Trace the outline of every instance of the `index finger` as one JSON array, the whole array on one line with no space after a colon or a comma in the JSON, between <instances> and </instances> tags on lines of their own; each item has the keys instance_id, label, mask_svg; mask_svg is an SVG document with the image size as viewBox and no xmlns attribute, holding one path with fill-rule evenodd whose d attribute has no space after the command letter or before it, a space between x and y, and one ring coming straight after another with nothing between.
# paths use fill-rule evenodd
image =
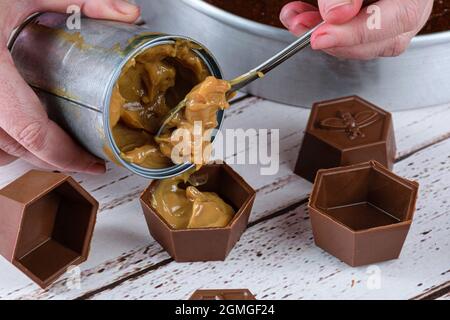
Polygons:
<instances>
[{"instance_id":1,"label":"index finger","mask_svg":"<svg viewBox=\"0 0 450 320\"><path fill-rule=\"evenodd\" d=\"M370 15L366 10L362 10L356 17L347 23L340 25L325 24L318 29L312 37L311 42L314 49L326 49L336 47L344 47L376 42L396 37L397 36L420 28L426 22L426 18L430 13L433 1L402 0L403 1L381 0L376 3L377 11ZM377 15L380 22L380 28L369 28L369 18L377 19Z\"/></svg>"}]
</instances>

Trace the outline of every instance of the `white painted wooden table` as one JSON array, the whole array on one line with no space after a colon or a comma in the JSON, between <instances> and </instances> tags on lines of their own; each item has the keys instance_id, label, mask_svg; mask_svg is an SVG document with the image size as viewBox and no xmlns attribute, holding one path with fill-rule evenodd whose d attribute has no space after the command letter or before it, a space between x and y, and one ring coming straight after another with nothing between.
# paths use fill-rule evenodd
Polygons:
<instances>
[{"instance_id":1,"label":"white painted wooden table","mask_svg":"<svg viewBox=\"0 0 450 320\"><path fill-rule=\"evenodd\" d=\"M292 173L300 146L309 110L285 106L252 97L245 97L231 107L227 115L225 128L280 128L280 172L275 176L260 176L258 166L233 166L257 191L257 199L253 210L249 227L225 262L181 264L173 262L169 256L150 236L137 198L149 182L113 165L109 166L107 174L97 177L75 175L85 188L95 196L101 205L96 226L89 260L81 266L81 288L67 287L67 274L47 290L42 290L5 260L0 257L0 299L186 299L198 288L248 288L260 299L408 299L415 298L450 299L450 105L436 106L421 110L393 113L398 149L398 160L395 167L395 173L420 182L420 196L414 222L402 252L400 259L378 264L381 275L381 286L378 290L367 286L369 276L367 267L351 268L314 245L306 205L311 184ZM19 161L0 169L0 187L5 185L32 167Z\"/></svg>"}]
</instances>

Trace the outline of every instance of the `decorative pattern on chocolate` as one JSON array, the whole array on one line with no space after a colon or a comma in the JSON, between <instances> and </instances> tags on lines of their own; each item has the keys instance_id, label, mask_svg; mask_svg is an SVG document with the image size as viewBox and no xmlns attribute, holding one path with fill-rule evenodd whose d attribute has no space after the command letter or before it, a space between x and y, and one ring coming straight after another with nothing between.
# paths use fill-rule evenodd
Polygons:
<instances>
[{"instance_id":1,"label":"decorative pattern on chocolate","mask_svg":"<svg viewBox=\"0 0 450 320\"><path fill-rule=\"evenodd\" d=\"M335 131L341 131L346 132L350 140L353 140L359 137L364 138L365 134L360 130L363 128L369 126L378 120L377 113L370 111L362 111L353 116L350 112L340 111L338 112L339 116L337 117L333 117L322 120L319 124L321 128L330 130Z\"/></svg>"}]
</instances>

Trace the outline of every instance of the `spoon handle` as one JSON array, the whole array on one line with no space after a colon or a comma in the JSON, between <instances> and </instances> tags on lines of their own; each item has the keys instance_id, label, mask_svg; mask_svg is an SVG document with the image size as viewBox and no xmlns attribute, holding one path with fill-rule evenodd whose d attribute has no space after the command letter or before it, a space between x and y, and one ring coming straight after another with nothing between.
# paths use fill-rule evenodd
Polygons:
<instances>
[{"instance_id":1,"label":"spoon handle","mask_svg":"<svg viewBox=\"0 0 450 320\"><path fill-rule=\"evenodd\" d=\"M255 80L262 77L276 67L287 60L294 55L306 47L310 44L311 36L324 22L321 23L301 36L301 37L280 52L263 63L245 74L238 77L230 81L231 87L232 92L236 91L244 87Z\"/></svg>"}]
</instances>

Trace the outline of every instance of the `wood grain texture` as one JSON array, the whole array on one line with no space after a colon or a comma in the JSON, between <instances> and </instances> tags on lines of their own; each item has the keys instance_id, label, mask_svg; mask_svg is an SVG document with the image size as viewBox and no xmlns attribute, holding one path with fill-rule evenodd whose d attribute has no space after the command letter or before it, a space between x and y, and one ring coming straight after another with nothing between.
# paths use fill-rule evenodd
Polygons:
<instances>
[{"instance_id":1,"label":"wood grain texture","mask_svg":"<svg viewBox=\"0 0 450 320\"><path fill-rule=\"evenodd\" d=\"M450 281L448 281L440 285L433 286L430 288L426 290L421 294L413 298L412 300L446 300L450 295Z\"/></svg>"},{"instance_id":2,"label":"wood grain texture","mask_svg":"<svg viewBox=\"0 0 450 320\"><path fill-rule=\"evenodd\" d=\"M113 167L108 168L107 176L91 177L83 175L75 175L76 179L100 201L101 207L92 245L92 249L89 261L81 266L82 276L81 289L67 289L65 276L46 291L40 290L28 279L2 259L0 259L0 298L48 298L107 297L107 292L117 298L152 296L153 289L149 286L148 292L133 291L133 286L143 280L155 283L161 273L174 269L180 270L186 268L194 273L200 268L205 268L205 273L213 273L224 268L235 261L232 257L242 251L247 252L253 248L240 248L247 243L258 243L268 231L295 225L291 228L308 226L308 221L303 222L302 211L304 207L297 204L306 198L311 188L311 184L292 174L305 125L309 114L308 110L284 106L252 97L235 104L227 114L225 128L280 128L281 168L276 176L260 176L258 166L232 166L259 192L250 221L259 222L249 229L226 263L194 265L190 266L171 263L167 254L150 237L137 198L149 181L132 175L125 170ZM420 110L395 113L394 118L399 156L405 158L414 151L431 146L420 153L432 162L436 155L433 144L449 136L450 106L446 105ZM4 185L26 171L31 167L19 161L0 170L0 184ZM327 272L334 264L328 266L329 256L319 255L323 261L313 260L314 254L308 261L314 261L320 273L314 269L313 275L318 277L329 276ZM169 297L184 298L184 294L193 288L175 290L176 284L170 293L165 283L164 290L156 290L158 297ZM275 243L268 248L265 257L283 251L286 244L282 242L279 249ZM265 279L265 283L278 289L277 280ZM256 266L241 264L241 268L250 272ZM314 247L300 239L301 245L311 246L306 252L315 252ZM293 218L284 208L293 206L292 214L296 213ZM286 264L288 276L294 276L288 272L296 266ZM254 285L262 291L258 292L261 298L269 288L263 289ZM438 200L445 190L435 190ZM433 161L433 167L425 166L430 173L436 171ZM232 153L226 158L230 163L236 155ZM428 288L435 283L430 280L423 286ZM237 152L244 152L256 145L251 145ZM285 280L296 283L296 277ZM179 283L180 279L165 279ZM299 296L295 291L290 297ZM438 218L435 223L436 228L440 222ZM297 287L289 287L293 292ZM419 288L415 294L421 294ZM419 250L413 255L420 255Z\"/></svg>"},{"instance_id":3,"label":"wood grain texture","mask_svg":"<svg viewBox=\"0 0 450 320\"><path fill-rule=\"evenodd\" d=\"M450 301L450 292L444 295L439 298L435 300L444 300L448 301L446 300Z\"/></svg>"},{"instance_id":4,"label":"wood grain texture","mask_svg":"<svg viewBox=\"0 0 450 320\"><path fill-rule=\"evenodd\" d=\"M172 263L132 279L92 297L96 299L114 299L119 298L142 299L184 299L198 288L226 288L247 287L261 299L315 299L319 298L342 299L408 299L429 288L450 281L448 270L450 263L450 221L448 217L450 210L450 203L447 197L440 197L442 191L450 189L450 157L446 151L450 150L450 140L446 140L416 154L396 165L394 170L400 175L419 181L421 188L415 219L400 259L375 265L380 269L381 289L371 290L367 285L369 278L367 267L351 268L315 246L313 242L309 218L304 205L286 214L255 225L247 231L225 263L204 263L182 264Z\"/></svg>"}]
</instances>

